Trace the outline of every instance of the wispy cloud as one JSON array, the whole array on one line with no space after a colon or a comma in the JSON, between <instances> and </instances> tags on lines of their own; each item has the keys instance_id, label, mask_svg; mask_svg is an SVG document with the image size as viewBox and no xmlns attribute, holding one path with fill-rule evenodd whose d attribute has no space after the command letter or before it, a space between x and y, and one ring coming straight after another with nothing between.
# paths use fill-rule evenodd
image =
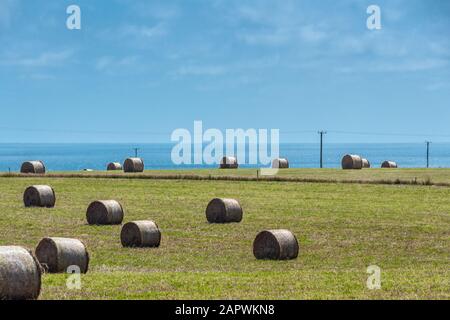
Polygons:
<instances>
[{"instance_id":1,"label":"wispy cloud","mask_svg":"<svg viewBox=\"0 0 450 320\"><path fill-rule=\"evenodd\" d=\"M163 23L160 23L153 26L137 25L126 25L122 27L119 31L119 35L123 37L130 37L145 38L149 39L150 38L154 38L163 36L167 34L167 29Z\"/></svg>"},{"instance_id":2,"label":"wispy cloud","mask_svg":"<svg viewBox=\"0 0 450 320\"><path fill-rule=\"evenodd\" d=\"M116 74L119 72L134 72L137 68L141 69L142 67L139 60L138 56L133 55L131 56L127 56L118 58L118 57L109 56L105 56L101 57L96 61L95 65L95 69L99 71L104 72L107 74Z\"/></svg>"},{"instance_id":3,"label":"wispy cloud","mask_svg":"<svg viewBox=\"0 0 450 320\"><path fill-rule=\"evenodd\" d=\"M7 58L0 61L0 64L6 66L32 67L36 68L39 67L50 67L59 66L63 64L69 60L73 56L73 51L69 50L63 50L65 51L52 52L54 51L44 52L34 57L19 57Z\"/></svg>"}]
</instances>

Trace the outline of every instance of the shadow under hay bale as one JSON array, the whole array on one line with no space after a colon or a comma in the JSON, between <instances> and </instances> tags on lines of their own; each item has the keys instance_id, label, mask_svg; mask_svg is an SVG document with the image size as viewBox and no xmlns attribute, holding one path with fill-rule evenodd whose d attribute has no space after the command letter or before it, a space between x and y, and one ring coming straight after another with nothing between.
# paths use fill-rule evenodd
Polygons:
<instances>
[{"instance_id":1,"label":"shadow under hay bale","mask_svg":"<svg viewBox=\"0 0 450 320\"><path fill-rule=\"evenodd\" d=\"M256 259L284 260L293 259L297 258L299 250L298 242L295 236L291 231L287 230L267 230L259 233L256 237L253 244L253 252Z\"/></svg>"},{"instance_id":2,"label":"shadow under hay bale","mask_svg":"<svg viewBox=\"0 0 450 320\"><path fill-rule=\"evenodd\" d=\"M72 266L78 266L81 273L85 273L88 271L89 259L89 255L85 245L79 239L61 238L54 237L56 238L45 238L40 241L36 249L35 254L40 264L50 273L59 273L68 272L68 268Z\"/></svg>"},{"instance_id":3,"label":"shadow under hay bale","mask_svg":"<svg viewBox=\"0 0 450 320\"><path fill-rule=\"evenodd\" d=\"M36 258L28 251L22 247L14 246L0 246L0 299L15 300L34 300L38 298L41 290L41 268Z\"/></svg>"},{"instance_id":4,"label":"shadow under hay bale","mask_svg":"<svg viewBox=\"0 0 450 320\"><path fill-rule=\"evenodd\" d=\"M364 158L362 160L362 167L365 168L370 168L371 166L370 161Z\"/></svg>"},{"instance_id":5,"label":"shadow under hay bale","mask_svg":"<svg viewBox=\"0 0 450 320\"><path fill-rule=\"evenodd\" d=\"M220 164L220 169L237 169L238 167L237 157L228 157L226 156L222 158Z\"/></svg>"},{"instance_id":6,"label":"shadow under hay bale","mask_svg":"<svg viewBox=\"0 0 450 320\"><path fill-rule=\"evenodd\" d=\"M341 165L342 163L342 169L348 170L355 169L362 169L363 167L363 163L362 158L358 155L345 155L342 159Z\"/></svg>"},{"instance_id":7,"label":"shadow under hay bale","mask_svg":"<svg viewBox=\"0 0 450 320\"><path fill-rule=\"evenodd\" d=\"M139 158L129 158L125 160L123 167L124 172L130 173L134 173L143 172L144 170L144 164L143 159Z\"/></svg>"},{"instance_id":8,"label":"shadow under hay bale","mask_svg":"<svg viewBox=\"0 0 450 320\"><path fill-rule=\"evenodd\" d=\"M206 216L209 223L224 223L241 222L243 217L243 212L242 208L237 200L233 199L222 199L216 198L210 201L206 209Z\"/></svg>"},{"instance_id":9,"label":"shadow under hay bale","mask_svg":"<svg viewBox=\"0 0 450 320\"><path fill-rule=\"evenodd\" d=\"M24 192L23 200L25 207L44 207L51 208L55 206L56 200L56 196L54 191L52 187L45 185L36 185L28 187Z\"/></svg>"},{"instance_id":10,"label":"shadow under hay bale","mask_svg":"<svg viewBox=\"0 0 450 320\"><path fill-rule=\"evenodd\" d=\"M279 159L274 159L272 162L272 168L279 169L285 169L289 168L289 161L285 158L277 158Z\"/></svg>"},{"instance_id":11,"label":"shadow under hay bale","mask_svg":"<svg viewBox=\"0 0 450 320\"><path fill-rule=\"evenodd\" d=\"M41 161L28 161L23 163L22 163L20 171L21 173L32 174L45 174L46 170L44 163Z\"/></svg>"},{"instance_id":12,"label":"shadow under hay bale","mask_svg":"<svg viewBox=\"0 0 450 320\"><path fill-rule=\"evenodd\" d=\"M396 162L392 161L384 161L381 166L381 168L398 168L398 166Z\"/></svg>"},{"instance_id":13,"label":"shadow under hay bale","mask_svg":"<svg viewBox=\"0 0 450 320\"><path fill-rule=\"evenodd\" d=\"M123 247L159 247L161 239L161 233L156 223L152 221L136 221L127 223L122 227L121 234L121 242Z\"/></svg>"},{"instance_id":14,"label":"shadow under hay bale","mask_svg":"<svg viewBox=\"0 0 450 320\"><path fill-rule=\"evenodd\" d=\"M118 202L114 200L99 200L91 203L88 208L86 215L88 224L93 225L110 225L121 224L123 220L124 215L124 211L122 205Z\"/></svg>"},{"instance_id":15,"label":"shadow under hay bale","mask_svg":"<svg viewBox=\"0 0 450 320\"><path fill-rule=\"evenodd\" d=\"M123 168L121 164L117 162L112 162L107 165L107 171L115 171L122 170Z\"/></svg>"}]
</instances>

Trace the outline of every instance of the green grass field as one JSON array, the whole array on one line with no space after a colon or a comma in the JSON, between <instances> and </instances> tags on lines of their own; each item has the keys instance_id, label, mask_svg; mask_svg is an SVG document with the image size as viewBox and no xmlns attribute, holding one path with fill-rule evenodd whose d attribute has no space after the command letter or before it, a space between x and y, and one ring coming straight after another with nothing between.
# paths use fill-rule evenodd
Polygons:
<instances>
[{"instance_id":1,"label":"green grass field","mask_svg":"<svg viewBox=\"0 0 450 320\"><path fill-rule=\"evenodd\" d=\"M87 244L91 257L90 272L82 277L82 290L67 290L66 275L44 275L41 299L354 299L450 299L450 188L441 186L286 182L193 180L31 177L0 177L0 245L20 245L33 249L44 236L72 237L81 239ZM86 224L85 213L89 202L99 199L117 199L125 207L125 221L152 219L158 223L163 233L161 247L156 249L122 249L120 242L120 226L93 227ZM450 170L441 169L429 170L412 169L348 171L334 170L292 170L282 171L283 175L322 178L361 180L372 179L428 179L441 182L450 182ZM300 244L300 255L295 261L258 261L252 255L252 243L259 230L285 227L296 234ZM244 220L238 224L217 225L207 224L204 211L212 197L229 197L238 199L244 208ZM24 208L21 197L25 188L33 184L50 184L57 193L57 206L52 209ZM370 290L366 288L368 265L376 265L381 268L382 290ZM185 173L199 175L252 175L256 170L223 171L214 170L199 170ZM164 171L151 174L169 174Z\"/></svg>"}]
</instances>

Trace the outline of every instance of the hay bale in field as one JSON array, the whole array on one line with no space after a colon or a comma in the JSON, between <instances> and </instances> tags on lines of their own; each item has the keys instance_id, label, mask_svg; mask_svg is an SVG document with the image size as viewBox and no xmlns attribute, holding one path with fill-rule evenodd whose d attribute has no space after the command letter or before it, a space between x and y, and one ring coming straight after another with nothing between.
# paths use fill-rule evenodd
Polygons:
<instances>
[{"instance_id":1,"label":"hay bale in field","mask_svg":"<svg viewBox=\"0 0 450 320\"><path fill-rule=\"evenodd\" d=\"M222 158L220 164L220 169L237 169L238 167L237 157L232 157L226 156Z\"/></svg>"},{"instance_id":2,"label":"hay bale in field","mask_svg":"<svg viewBox=\"0 0 450 320\"><path fill-rule=\"evenodd\" d=\"M272 168L284 169L289 168L289 161L285 158L277 158L279 159L274 159L272 162Z\"/></svg>"},{"instance_id":3,"label":"hay bale in field","mask_svg":"<svg viewBox=\"0 0 450 320\"><path fill-rule=\"evenodd\" d=\"M362 169L363 165L362 158L358 155L345 155L342 159L342 169Z\"/></svg>"},{"instance_id":4,"label":"hay bale in field","mask_svg":"<svg viewBox=\"0 0 450 320\"><path fill-rule=\"evenodd\" d=\"M23 163L22 163L20 171L21 173L32 174L45 174L46 170L44 163L41 161L27 161Z\"/></svg>"},{"instance_id":5,"label":"hay bale in field","mask_svg":"<svg viewBox=\"0 0 450 320\"><path fill-rule=\"evenodd\" d=\"M136 221L127 223L122 227L121 234L121 242L123 247L159 247L161 239L161 233L156 223L152 221Z\"/></svg>"},{"instance_id":6,"label":"hay bale in field","mask_svg":"<svg viewBox=\"0 0 450 320\"><path fill-rule=\"evenodd\" d=\"M362 167L365 168L370 168L371 166L369 160L368 160L364 158L362 160Z\"/></svg>"},{"instance_id":7,"label":"hay bale in field","mask_svg":"<svg viewBox=\"0 0 450 320\"><path fill-rule=\"evenodd\" d=\"M125 160L123 167L124 172L130 172L134 173L139 172L143 172L144 170L144 163L142 158L129 158Z\"/></svg>"},{"instance_id":8,"label":"hay bale in field","mask_svg":"<svg viewBox=\"0 0 450 320\"><path fill-rule=\"evenodd\" d=\"M89 255L85 245L79 239L61 238L56 237L52 238L45 238L40 241L36 249L35 254L40 264L50 273L58 273L67 272L67 269L71 266L78 266L81 273L85 273L88 271L89 259Z\"/></svg>"},{"instance_id":9,"label":"hay bale in field","mask_svg":"<svg viewBox=\"0 0 450 320\"><path fill-rule=\"evenodd\" d=\"M285 260L297 258L299 250L298 242L295 236L291 231L287 230L267 230L259 233L256 237L253 244L253 250L254 256L258 259Z\"/></svg>"},{"instance_id":10,"label":"hay bale in field","mask_svg":"<svg viewBox=\"0 0 450 320\"><path fill-rule=\"evenodd\" d=\"M29 186L24 192L23 196L23 200L25 207L45 207L50 208L55 206L56 198L55 193L52 187L45 185L35 185L33 186Z\"/></svg>"},{"instance_id":11,"label":"hay bale in field","mask_svg":"<svg viewBox=\"0 0 450 320\"><path fill-rule=\"evenodd\" d=\"M224 199L216 198L210 201L206 209L206 216L209 223L223 223L240 222L243 216L243 212L242 208L237 200L233 199Z\"/></svg>"},{"instance_id":12,"label":"hay bale in field","mask_svg":"<svg viewBox=\"0 0 450 320\"><path fill-rule=\"evenodd\" d=\"M16 246L0 246L0 299L17 300L33 300L38 298L41 288L41 272L40 265L32 254L24 248Z\"/></svg>"},{"instance_id":13,"label":"hay bale in field","mask_svg":"<svg viewBox=\"0 0 450 320\"><path fill-rule=\"evenodd\" d=\"M107 165L107 171L111 171L122 170L122 168L123 168L121 164L117 162L112 162Z\"/></svg>"},{"instance_id":14,"label":"hay bale in field","mask_svg":"<svg viewBox=\"0 0 450 320\"><path fill-rule=\"evenodd\" d=\"M122 205L118 202L114 200L99 200L91 203L88 208L86 215L88 224L93 225L106 225L121 224L123 220L124 215L124 211Z\"/></svg>"},{"instance_id":15,"label":"hay bale in field","mask_svg":"<svg viewBox=\"0 0 450 320\"><path fill-rule=\"evenodd\" d=\"M398 168L398 166L396 162L392 161L384 161L381 166L381 168Z\"/></svg>"}]
</instances>

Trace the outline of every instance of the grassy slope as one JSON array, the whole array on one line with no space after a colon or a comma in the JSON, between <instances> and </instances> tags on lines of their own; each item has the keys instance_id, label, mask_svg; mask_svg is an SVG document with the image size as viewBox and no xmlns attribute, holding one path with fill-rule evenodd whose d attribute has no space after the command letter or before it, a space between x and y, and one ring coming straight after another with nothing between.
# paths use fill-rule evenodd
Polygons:
<instances>
[{"instance_id":1,"label":"grassy slope","mask_svg":"<svg viewBox=\"0 0 450 320\"><path fill-rule=\"evenodd\" d=\"M67 298L195 298L264 298L299 299L322 298L450 298L449 244L450 240L450 188L419 186L399 186L344 184L306 184L302 183L160 180L25 178L0 178L0 245L13 244L34 248L43 236L60 236L81 238L87 244L91 255L91 271L83 277L82 291L68 291L65 286L65 275L45 275L41 299ZM119 240L120 226L91 227L85 224L85 211L90 201L109 198L120 200L126 210L126 221L141 219L155 219L164 232L160 249L123 249ZM299 258L292 261L256 261L251 252L252 241L259 230L267 228L289 228L299 237L301 251ZM211 225L205 221L204 210L209 200L217 196L239 198L244 209L244 220L241 224ZM23 191L29 184L51 184L57 192L57 207L53 209L24 209L21 198ZM374 263L382 269L382 290L374 291L366 289L366 267Z\"/></svg>"}]
</instances>

